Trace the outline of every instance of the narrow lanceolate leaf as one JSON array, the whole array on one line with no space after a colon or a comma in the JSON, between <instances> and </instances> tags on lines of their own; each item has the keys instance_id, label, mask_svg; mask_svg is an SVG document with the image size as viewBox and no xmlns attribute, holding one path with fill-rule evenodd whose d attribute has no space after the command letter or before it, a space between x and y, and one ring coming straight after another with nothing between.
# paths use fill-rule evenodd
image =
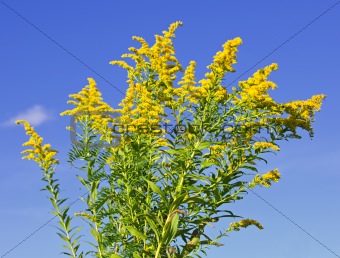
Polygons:
<instances>
[{"instance_id":1,"label":"narrow lanceolate leaf","mask_svg":"<svg viewBox=\"0 0 340 258\"><path fill-rule=\"evenodd\" d=\"M141 258L140 254L138 252L134 252L133 254L133 258Z\"/></svg>"},{"instance_id":2,"label":"narrow lanceolate leaf","mask_svg":"<svg viewBox=\"0 0 340 258\"><path fill-rule=\"evenodd\" d=\"M149 225L155 234L158 244L160 239L159 238L160 232L158 232L157 227L154 221L148 217L146 217L146 219Z\"/></svg>"},{"instance_id":3,"label":"narrow lanceolate leaf","mask_svg":"<svg viewBox=\"0 0 340 258\"><path fill-rule=\"evenodd\" d=\"M169 149L164 151L165 152L172 155L176 154L178 151L173 149Z\"/></svg>"},{"instance_id":4,"label":"narrow lanceolate leaf","mask_svg":"<svg viewBox=\"0 0 340 258\"><path fill-rule=\"evenodd\" d=\"M145 179L151 188L152 190L153 191L158 194L160 195L160 197L164 200L162 201L167 201L166 196L162 190L161 192L161 189L154 183L150 181Z\"/></svg>"},{"instance_id":5,"label":"narrow lanceolate leaf","mask_svg":"<svg viewBox=\"0 0 340 258\"><path fill-rule=\"evenodd\" d=\"M215 163L211 161L206 160L201 163L202 168L208 167L214 165Z\"/></svg>"},{"instance_id":6,"label":"narrow lanceolate leaf","mask_svg":"<svg viewBox=\"0 0 340 258\"><path fill-rule=\"evenodd\" d=\"M178 209L178 208L183 201L187 194L185 193L181 195L176 198L171 205L170 210L170 212L173 212Z\"/></svg>"},{"instance_id":7,"label":"narrow lanceolate leaf","mask_svg":"<svg viewBox=\"0 0 340 258\"><path fill-rule=\"evenodd\" d=\"M146 236L141 232L135 228L131 226L125 226L126 229L134 236L138 238L140 238L144 240L146 239Z\"/></svg>"},{"instance_id":8,"label":"narrow lanceolate leaf","mask_svg":"<svg viewBox=\"0 0 340 258\"><path fill-rule=\"evenodd\" d=\"M194 147L198 150L202 150L212 145L214 143L206 141L204 142L202 142L196 146Z\"/></svg>"},{"instance_id":9,"label":"narrow lanceolate leaf","mask_svg":"<svg viewBox=\"0 0 340 258\"><path fill-rule=\"evenodd\" d=\"M123 257L117 254L112 254L111 253L110 258L123 258Z\"/></svg>"},{"instance_id":10,"label":"narrow lanceolate leaf","mask_svg":"<svg viewBox=\"0 0 340 258\"><path fill-rule=\"evenodd\" d=\"M176 212L172 217L170 222L165 226L166 228L164 236L164 241L165 245L167 245L173 240L176 235L178 228L179 216L180 215Z\"/></svg>"}]
</instances>

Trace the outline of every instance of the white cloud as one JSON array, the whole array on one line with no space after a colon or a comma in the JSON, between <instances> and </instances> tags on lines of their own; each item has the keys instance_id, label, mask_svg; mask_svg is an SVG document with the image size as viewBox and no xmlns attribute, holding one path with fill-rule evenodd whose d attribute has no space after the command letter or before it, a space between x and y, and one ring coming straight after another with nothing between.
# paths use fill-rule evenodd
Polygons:
<instances>
[{"instance_id":1,"label":"white cloud","mask_svg":"<svg viewBox=\"0 0 340 258\"><path fill-rule=\"evenodd\" d=\"M39 105L36 105L24 111L13 117L2 123L0 124L3 126L11 126L15 125L15 121L18 120L25 120L29 122L32 126L37 126L51 119L51 116L49 115L47 110L43 107Z\"/></svg>"}]
</instances>

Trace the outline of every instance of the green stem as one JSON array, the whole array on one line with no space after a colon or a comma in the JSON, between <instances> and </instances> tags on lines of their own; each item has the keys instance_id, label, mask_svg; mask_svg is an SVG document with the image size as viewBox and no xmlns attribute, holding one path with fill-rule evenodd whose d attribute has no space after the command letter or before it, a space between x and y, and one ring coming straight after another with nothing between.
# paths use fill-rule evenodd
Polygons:
<instances>
[{"instance_id":1,"label":"green stem","mask_svg":"<svg viewBox=\"0 0 340 258\"><path fill-rule=\"evenodd\" d=\"M160 256L161 249L163 244L162 243L162 242L158 244L158 246L155 256L155 258L159 258Z\"/></svg>"},{"instance_id":2,"label":"green stem","mask_svg":"<svg viewBox=\"0 0 340 258\"><path fill-rule=\"evenodd\" d=\"M52 198L49 198L54 208L55 212L54 212L57 216L59 220L66 237L62 238L67 244L72 253L72 257L76 258L77 256L77 251L75 247L73 246L72 241L70 234L71 233L68 228L70 227L66 225L66 223L67 219L71 217L67 216L63 216L59 206L59 203L64 200L59 200L58 197L59 190L58 185L54 185L55 180L53 180L53 171L49 171L49 169L45 169L44 172L44 178L48 185L49 186L44 189L48 189L52 196Z\"/></svg>"}]
</instances>

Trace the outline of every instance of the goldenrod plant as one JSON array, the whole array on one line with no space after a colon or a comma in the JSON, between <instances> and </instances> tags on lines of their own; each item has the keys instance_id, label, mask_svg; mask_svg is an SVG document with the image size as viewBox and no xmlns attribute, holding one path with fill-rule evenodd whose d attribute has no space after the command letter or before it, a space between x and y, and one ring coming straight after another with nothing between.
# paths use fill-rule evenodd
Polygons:
<instances>
[{"instance_id":1,"label":"goldenrod plant","mask_svg":"<svg viewBox=\"0 0 340 258\"><path fill-rule=\"evenodd\" d=\"M175 22L161 35L155 35L155 42L151 47L142 37L132 37L141 44L140 48L129 47L129 53L122 56L134 62L112 61L111 64L120 66L127 71L128 87L125 98L120 103L120 109L114 109L103 100L94 80L89 78L89 84L77 94L71 94L69 103L76 107L60 114L74 116L77 125L67 128L77 135L77 142L73 142L69 155L69 163L81 171L77 177L88 192L82 199L87 206L85 210L72 215L65 199L59 197L60 187L54 173L58 162L55 156L57 152L47 144L43 145L42 139L26 121L17 121L24 124L26 132L31 138L24 146L32 148L24 151L25 158L35 160L44 171L43 180L48 184L44 189L50 192L50 200L54 209L53 213L58 217L60 228L59 236L66 242L64 254L73 257L83 257L90 255L101 258L127 258L200 257L212 246L223 246L218 241L229 233L252 225L263 230L262 225L255 220L238 216L230 210L230 203L241 200L243 195L256 186L269 187L280 179L280 172L275 168L266 173L258 173L259 162L265 161L265 153L279 151L279 141L300 138L300 128L306 131L313 137L312 123L316 112L320 110L324 95L317 95L305 100L277 103L268 92L276 88L276 84L268 79L269 75L278 68L277 64L272 64L254 73L252 77L227 90L222 84L226 74L233 72L238 48L242 41L238 38L227 41L214 57L203 79L197 81L195 75L195 62L191 61L184 70L176 57L173 42L175 30L183 23ZM75 215L80 217L89 224L93 237L93 251L87 252L82 249L77 227L71 227ZM210 227L219 220L230 223L230 227L212 237ZM119 114L119 120L102 114L106 112Z\"/></svg>"}]
</instances>

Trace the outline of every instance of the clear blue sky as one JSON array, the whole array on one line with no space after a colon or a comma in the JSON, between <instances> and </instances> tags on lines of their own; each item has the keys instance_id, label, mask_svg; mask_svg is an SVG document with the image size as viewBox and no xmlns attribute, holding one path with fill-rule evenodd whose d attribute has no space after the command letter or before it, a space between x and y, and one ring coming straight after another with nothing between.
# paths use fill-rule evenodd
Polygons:
<instances>
[{"instance_id":1,"label":"clear blue sky","mask_svg":"<svg viewBox=\"0 0 340 258\"><path fill-rule=\"evenodd\" d=\"M68 94L77 92L87 83L86 78L91 76L95 79L107 102L116 107L124 95L106 82L108 81L124 93L127 87L124 71L109 65L109 60L118 59L133 43L131 35L143 36L150 41L155 33L159 33L172 22L180 19L185 24L177 32L175 44L180 61L185 65L192 59L198 62L198 75L203 75L214 54L226 40L239 36L243 39L243 45L239 48L237 72L226 78L226 84L230 83L333 5L340 1L330 0L272 1L266 0L156 1L27 1L5 0L0 2L0 71L1 77L0 152L1 172L0 189L0 257L53 217L49 214L50 204L45 197L46 193L38 191L43 187L40 170L32 161L21 161L21 144L27 139L22 127L10 125L13 118L28 117L34 120L38 132L60 152L61 164L57 172L62 181L63 194L74 198L83 193L76 182L75 171L68 168L65 158L70 143L68 133L65 129L70 118L60 118L59 113L67 109ZM279 63L279 69L270 77L280 87L272 93L277 101L305 99L315 94L325 93L327 98L315 122L315 138L311 141L306 133L304 139L281 144L282 151L275 157L270 157L269 169L279 167L283 179L270 189L255 189L256 193L282 213L278 212L254 194L249 193L244 200L231 206L235 213L259 220L265 229L261 231L251 228L233 234L223 240L224 246L211 249L209 257L266 258L327 258L340 257L340 201L339 145L340 87L340 3L240 78L245 80L257 69L273 62ZM22 257L53 258L61 257L61 242L55 232L56 219L4 256L8 258ZM59 46L67 50L87 65L85 66ZM80 202L73 206L74 211L82 209ZM22 18L23 17L46 34L44 35ZM226 221L218 226L227 227L230 221ZM14 9L21 17L5 5ZM48 38L53 38L60 46Z\"/></svg>"}]
</instances>

